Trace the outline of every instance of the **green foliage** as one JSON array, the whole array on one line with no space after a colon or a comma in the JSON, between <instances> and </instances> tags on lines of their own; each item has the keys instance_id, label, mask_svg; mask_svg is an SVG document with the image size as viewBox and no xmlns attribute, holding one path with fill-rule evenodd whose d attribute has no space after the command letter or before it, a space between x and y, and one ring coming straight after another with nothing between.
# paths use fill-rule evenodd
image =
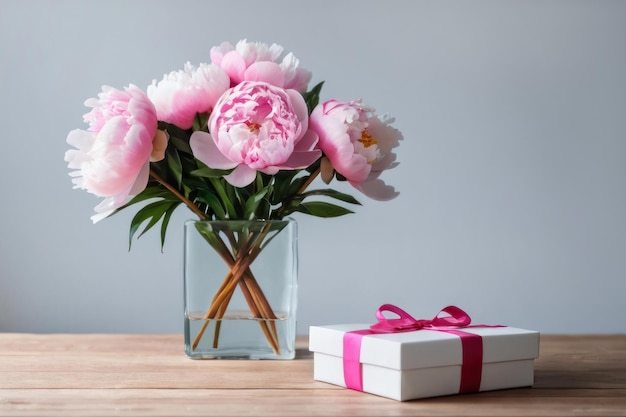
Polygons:
<instances>
[{"instance_id":1,"label":"green foliage","mask_svg":"<svg viewBox=\"0 0 626 417\"><path fill-rule=\"evenodd\" d=\"M223 178L233 171L213 169L194 158L189 142L192 133L198 130L207 131L208 114L198 114L191 129L185 130L171 124L160 122L158 127L168 133L169 139L164 160L150 163L151 174L146 189L114 213L140 203L144 203L131 221L129 232L129 249L135 237L139 238L160 222L161 248L165 242L166 231L173 212L182 204L188 206L201 220L251 220L256 219L281 220L295 212L326 218L342 216L353 212L347 208L324 201L314 201L318 197L356 205L360 204L353 196L330 189L306 190L319 172L320 160L305 169L280 171L272 176L258 172L256 180L251 184L242 188L234 187ZM323 81L302 95L310 113L318 105Z\"/></svg>"},{"instance_id":2,"label":"green foliage","mask_svg":"<svg viewBox=\"0 0 626 417\"><path fill-rule=\"evenodd\" d=\"M176 207L182 203L180 202L172 202L165 200L160 200L148 204L138 211L131 221L129 236L129 250L130 250L133 238L138 231L142 223L148 221L143 230L137 237L140 237L162 219L161 242L162 249L165 241L165 232L171 216Z\"/></svg>"},{"instance_id":3,"label":"green foliage","mask_svg":"<svg viewBox=\"0 0 626 417\"><path fill-rule=\"evenodd\" d=\"M311 202L309 203L301 203L295 207L295 211L297 211L319 217L323 217L325 218L342 216L343 215L353 213L353 212L343 207L328 203L322 202Z\"/></svg>"},{"instance_id":4,"label":"green foliage","mask_svg":"<svg viewBox=\"0 0 626 417\"><path fill-rule=\"evenodd\" d=\"M320 82L309 91L302 94L308 109L309 116L313 110L319 103L320 93L323 86L324 82Z\"/></svg>"},{"instance_id":5,"label":"green foliage","mask_svg":"<svg viewBox=\"0 0 626 417\"><path fill-rule=\"evenodd\" d=\"M360 205L360 202L352 196L348 194L342 193L332 189L326 189L322 190L315 190L300 194L300 198L304 199L304 198L312 196L325 196L333 198L347 203Z\"/></svg>"}]
</instances>

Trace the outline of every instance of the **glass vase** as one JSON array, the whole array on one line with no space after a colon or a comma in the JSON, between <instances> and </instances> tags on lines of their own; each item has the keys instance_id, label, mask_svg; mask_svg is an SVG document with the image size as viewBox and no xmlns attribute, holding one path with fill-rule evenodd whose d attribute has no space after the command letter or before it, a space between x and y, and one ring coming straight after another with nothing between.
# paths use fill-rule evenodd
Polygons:
<instances>
[{"instance_id":1,"label":"glass vase","mask_svg":"<svg viewBox=\"0 0 626 417\"><path fill-rule=\"evenodd\" d=\"M297 223L291 219L278 221L189 221L185 223L184 258L185 354L194 359L224 358L251 359L294 359L295 353L297 291Z\"/></svg>"}]
</instances>

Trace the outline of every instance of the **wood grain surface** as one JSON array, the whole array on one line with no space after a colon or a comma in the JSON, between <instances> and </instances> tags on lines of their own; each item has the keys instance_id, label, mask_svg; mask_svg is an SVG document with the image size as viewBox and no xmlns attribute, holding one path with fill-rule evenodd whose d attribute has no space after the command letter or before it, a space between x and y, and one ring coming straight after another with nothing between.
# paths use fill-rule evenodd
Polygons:
<instances>
[{"instance_id":1,"label":"wood grain surface","mask_svg":"<svg viewBox=\"0 0 626 417\"><path fill-rule=\"evenodd\" d=\"M0 416L280 416L626 416L626 335L541 335L540 357L535 364L535 383L532 387L400 402L350 390L313 380L312 360L305 338L299 338L297 359L289 361L192 360L184 356L182 335L54 334L30 334L0 333Z\"/></svg>"}]
</instances>

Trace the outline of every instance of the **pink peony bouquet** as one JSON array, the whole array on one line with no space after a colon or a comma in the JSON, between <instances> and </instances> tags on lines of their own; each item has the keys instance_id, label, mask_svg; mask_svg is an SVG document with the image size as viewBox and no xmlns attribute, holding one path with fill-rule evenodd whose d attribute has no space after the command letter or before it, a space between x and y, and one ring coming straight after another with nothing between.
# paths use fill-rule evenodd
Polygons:
<instances>
[{"instance_id":1,"label":"pink peony bouquet","mask_svg":"<svg viewBox=\"0 0 626 417\"><path fill-rule=\"evenodd\" d=\"M228 265L229 270L217 292L210 299L202 327L193 342L185 340L191 352L197 348L210 320L223 319L235 289L239 285L273 352L281 354L275 314L250 266L284 222L273 222L297 212L322 217L337 217L351 212L344 204L360 204L353 196L330 188L308 189L318 175L326 185L334 180L345 181L366 196L380 200L394 199L398 192L378 178L382 172L397 165L394 149L402 138L400 132L391 126L392 119L379 117L359 100L351 101L328 100L320 103L321 82L309 90L311 75L291 53L283 55L283 48L275 44L253 43L242 40L234 46L226 42L210 50L210 63L194 66L189 63L149 85L145 92L133 84L121 90L105 86L97 97L84 102L91 110L83 117L89 126L86 130L72 130L66 140L73 148L65 153L75 188L81 188L104 199L95 208L94 223L136 203L142 203L130 224L129 245L135 235L140 236L160 222L162 247L172 213L183 204L202 220L265 220L261 232L246 227L222 234L196 221L196 229ZM220 327L216 325L213 344L217 346Z\"/></svg>"},{"instance_id":2,"label":"pink peony bouquet","mask_svg":"<svg viewBox=\"0 0 626 417\"><path fill-rule=\"evenodd\" d=\"M310 74L291 53L284 55L282 46L242 41L234 46L226 42L210 50L210 63L196 66L188 63L180 70L169 73L143 90L132 84L122 90L106 86L98 96L84 102L91 110L83 118L89 126L86 130L72 130L66 140L73 148L64 154L75 186L104 199L95 208L94 223L122 209L140 202L145 203L131 221L130 240L144 223L140 236L160 221L162 245L170 216L183 203L202 220L222 220L281 219L295 212L324 217L340 216L352 212L341 205L328 202L359 204L352 196L327 188L312 190L307 189L318 174L326 185L333 180L346 181L363 194L374 199L387 200L395 197L398 192L378 178L382 172L397 165L394 149L402 138L401 133L391 126L392 119L379 117L359 100L349 101L329 100L320 103L321 82L309 90Z\"/></svg>"}]
</instances>

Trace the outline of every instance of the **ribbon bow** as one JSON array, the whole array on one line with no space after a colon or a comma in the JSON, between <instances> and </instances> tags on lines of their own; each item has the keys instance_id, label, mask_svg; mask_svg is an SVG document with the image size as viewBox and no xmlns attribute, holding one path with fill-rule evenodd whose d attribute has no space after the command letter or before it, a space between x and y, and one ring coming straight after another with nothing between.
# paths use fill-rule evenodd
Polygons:
<instances>
[{"instance_id":1,"label":"ribbon bow","mask_svg":"<svg viewBox=\"0 0 626 417\"><path fill-rule=\"evenodd\" d=\"M378 333L395 333L416 331L423 329L444 332L460 337L462 350L461 376L458 393L479 391L481 382L483 349L481 336L460 330L459 328L470 327L493 327L484 325L470 326L471 318L465 311L455 306L448 306L444 308L431 320L417 320L405 311L398 307L390 304L384 304L377 310L376 315L378 322L367 329L345 332L343 340L343 370L346 387L363 392L362 372L360 358L361 345L363 337ZM399 318L385 318L384 312L395 313ZM439 316L444 312L448 316Z\"/></svg>"},{"instance_id":2,"label":"ribbon bow","mask_svg":"<svg viewBox=\"0 0 626 417\"><path fill-rule=\"evenodd\" d=\"M437 327L465 327L470 325L471 319L467 313L458 307L454 306L448 306L442 309L433 319L429 320L422 319L418 320L402 309L394 305L388 304L381 305L376 313L377 323L369 327L371 331L377 333L394 333L412 331ZM384 316L383 312L390 312L398 315L398 318L388 318ZM446 313L449 315L440 317L441 313Z\"/></svg>"}]
</instances>

